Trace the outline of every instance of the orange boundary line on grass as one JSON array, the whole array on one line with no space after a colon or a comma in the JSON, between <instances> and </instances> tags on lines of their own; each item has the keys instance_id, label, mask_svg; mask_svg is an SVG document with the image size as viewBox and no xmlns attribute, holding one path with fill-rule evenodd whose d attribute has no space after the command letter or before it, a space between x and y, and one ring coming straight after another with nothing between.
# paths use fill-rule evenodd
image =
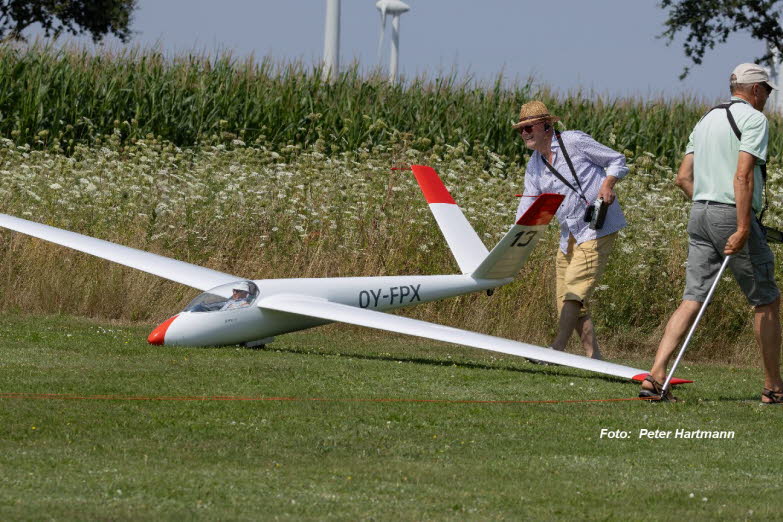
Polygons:
<instances>
[{"instance_id":1,"label":"orange boundary line on grass","mask_svg":"<svg viewBox=\"0 0 783 522\"><path fill-rule=\"evenodd\" d=\"M65 400L116 400L139 401L281 401L296 402L387 402L410 403L441 403L464 404L562 404L606 402L657 401L659 398L642 398L638 397L628 398L559 400L474 400L379 398L308 398L286 397L254 397L232 396L139 396L99 395L81 396L64 394L0 393L0 399L42 399Z\"/></svg>"}]
</instances>

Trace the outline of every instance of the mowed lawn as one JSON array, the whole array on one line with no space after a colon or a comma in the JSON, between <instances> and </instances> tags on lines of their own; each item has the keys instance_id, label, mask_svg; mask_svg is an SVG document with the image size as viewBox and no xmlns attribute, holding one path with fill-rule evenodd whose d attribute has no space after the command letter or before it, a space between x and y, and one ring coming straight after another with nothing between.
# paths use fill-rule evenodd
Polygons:
<instances>
[{"instance_id":1,"label":"mowed lawn","mask_svg":"<svg viewBox=\"0 0 783 522\"><path fill-rule=\"evenodd\" d=\"M624 518L667 519L678 517L741 519L781 517L778 490L783 467L780 449L783 408L759 406L760 373L757 369L687 364L680 373L698 382L676 390L684 403L658 404L637 401L536 403L523 401L572 401L634 397L637 385L565 368L535 366L516 358L405 337L334 326L281 337L265 349L152 347L145 343L150 327L116 325L66 317L36 317L0 314L0 520L164 519L247 520L292 519L502 519L543 518L616 519ZM639 430L734 430L733 440L639 439ZM627 440L600 438L602 428L627 431ZM644 369L650 361L621 361Z\"/></svg>"}]
</instances>

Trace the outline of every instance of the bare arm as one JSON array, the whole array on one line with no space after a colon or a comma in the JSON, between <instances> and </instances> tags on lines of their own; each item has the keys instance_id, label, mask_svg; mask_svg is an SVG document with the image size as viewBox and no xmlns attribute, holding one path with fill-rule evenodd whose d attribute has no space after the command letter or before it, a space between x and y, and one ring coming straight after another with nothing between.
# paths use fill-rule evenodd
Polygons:
<instances>
[{"instance_id":1,"label":"bare arm","mask_svg":"<svg viewBox=\"0 0 783 522\"><path fill-rule=\"evenodd\" d=\"M693 176L694 168L694 158L693 154L686 154L683 159L680 166L674 183L683 191L690 201L693 197L693 190L694 180Z\"/></svg>"},{"instance_id":2,"label":"bare arm","mask_svg":"<svg viewBox=\"0 0 783 522\"><path fill-rule=\"evenodd\" d=\"M730 255L736 253L743 247L750 233L751 225L752 200L754 185L754 168L756 159L753 155L740 150L737 167L734 179L734 189L737 217L737 231L728 238L723 254Z\"/></svg>"}]
</instances>

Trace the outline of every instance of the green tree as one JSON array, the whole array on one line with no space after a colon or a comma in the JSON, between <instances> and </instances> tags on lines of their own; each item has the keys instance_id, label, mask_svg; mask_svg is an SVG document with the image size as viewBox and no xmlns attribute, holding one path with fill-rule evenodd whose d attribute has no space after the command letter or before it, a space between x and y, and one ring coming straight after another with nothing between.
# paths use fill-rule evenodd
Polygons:
<instances>
[{"instance_id":1,"label":"green tree","mask_svg":"<svg viewBox=\"0 0 783 522\"><path fill-rule=\"evenodd\" d=\"M128 41L132 33L130 29L131 15L137 4L137 0L0 0L0 38L23 39L21 31L33 24L40 24L46 36L56 36L64 32L76 35L89 34L96 43L108 34L112 34L124 42Z\"/></svg>"},{"instance_id":2,"label":"green tree","mask_svg":"<svg viewBox=\"0 0 783 522\"><path fill-rule=\"evenodd\" d=\"M732 33L749 31L752 37L768 44L768 48L783 51L783 29L780 24L781 12L776 6L780 0L662 0L660 6L664 9L668 9L668 17L664 24L666 29L660 36L668 39L669 45L680 30L687 34L683 46L685 54L696 65L701 64L706 51L714 48L716 44L725 42ZM758 62L771 64L772 50L757 58ZM686 77L690 69L686 65L679 79Z\"/></svg>"}]
</instances>

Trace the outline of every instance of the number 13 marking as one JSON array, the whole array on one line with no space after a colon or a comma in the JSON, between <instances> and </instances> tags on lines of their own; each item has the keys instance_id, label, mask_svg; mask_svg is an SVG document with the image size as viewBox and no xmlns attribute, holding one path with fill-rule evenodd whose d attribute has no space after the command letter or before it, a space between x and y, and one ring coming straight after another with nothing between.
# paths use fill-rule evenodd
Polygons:
<instances>
[{"instance_id":1,"label":"number 13 marking","mask_svg":"<svg viewBox=\"0 0 783 522\"><path fill-rule=\"evenodd\" d=\"M528 245L536 235L537 231L522 231L515 236L510 246L514 246L523 247Z\"/></svg>"}]
</instances>

